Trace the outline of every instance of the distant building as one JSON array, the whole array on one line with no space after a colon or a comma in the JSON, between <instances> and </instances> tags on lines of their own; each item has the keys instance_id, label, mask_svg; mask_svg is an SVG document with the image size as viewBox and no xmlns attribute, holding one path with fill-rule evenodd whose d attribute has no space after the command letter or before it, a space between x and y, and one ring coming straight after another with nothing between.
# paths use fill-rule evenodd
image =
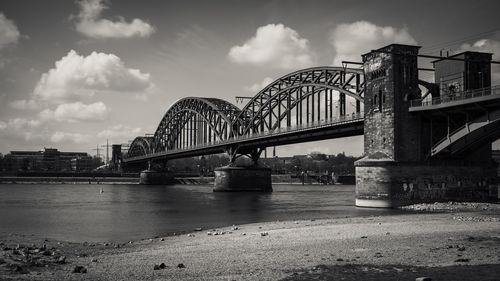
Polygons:
<instances>
[{"instance_id":1,"label":"distant building","mask_svg":"<svg viewBox=\"0 0 500 281\"><path fill-rule=\"evenodd\" d=\"M76 167L80 170L79 166L87 168L88 164L82 164L89 159L90 159L92 163L92 159L86 152L61 152L54 148L44 148L43 150L37 151L12 151L4 157L3 165L5 170L10 171L73 171L72 160L75 159L82 159L75 162ZM91 170L91 166L88 170Z\"/></svg>"}]
</instances>

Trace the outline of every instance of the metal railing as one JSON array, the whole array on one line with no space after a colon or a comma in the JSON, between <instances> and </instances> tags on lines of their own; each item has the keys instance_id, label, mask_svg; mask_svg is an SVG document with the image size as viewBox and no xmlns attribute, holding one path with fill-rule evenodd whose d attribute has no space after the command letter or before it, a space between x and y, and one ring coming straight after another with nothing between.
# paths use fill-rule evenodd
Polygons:
<instances>
[{"instance_id":1,"label":"metal railing","mask_svg":"<svg viewBox=\"0 0 500 281\"><path fill-rule=\"evenodd\" d=\"M489 87L478 89L462 91L463 92L452 93L438 97L428 100L418 99L412 100L410 106L413 107L422 107L443 104L451 102L486 96L492 96L496 95L500 96L500 85L496 85L498 86Z\"/></svg>"},{"instance_id":2,"label":"metal railing","mask_svg":"<svg viewBox=\"0 0 500 281\"><path fill-rule=\"evenodd\" d=\"M230 144L240 142L281 135L303 131L317 129L327 127L334 125L340 125L346 123L351 123L356 121L360 121L364 119L364 112L359 112L348 115L336 117L331 119L309 122L309 123L280 128L270 131L263 131L241 136L237 136L223 140L219 140L187 147L148 154L141 156L131 157L126 160L130 161L149 158L150 157L160 157L166 155L189 151L202 149L210 147Z\"/></svg>"}]
</instances>

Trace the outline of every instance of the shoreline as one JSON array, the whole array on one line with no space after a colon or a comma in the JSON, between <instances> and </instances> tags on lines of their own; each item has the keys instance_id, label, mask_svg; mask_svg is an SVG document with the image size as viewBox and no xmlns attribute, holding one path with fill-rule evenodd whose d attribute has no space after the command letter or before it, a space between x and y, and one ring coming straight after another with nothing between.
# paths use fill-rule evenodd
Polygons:
<instances>
[{"instance_id":1,"label":"shoreline","mask_svg":"<svg viewBox=\"0 0 500 281\"><path fill-rule=\"evenodd\" d=\"M500 208L500 204L476 203L438 203L434 204L418 204L413 206L427 207L435 212L421 211L412 214L312 220L264 222L190 232L185 234L132 241L124 244L98 243L74 243L17 235L2 235L0 240L4 249L0 258L0 275L9 280L156 280L168 278L179 280L284 280L335 279L340 276L349 277L349 272L365 274L367 278L379 277L386 280L398 280L390 278L410 276L415 279L414 274L432 274L448 276L447 280L492 280L500 274ZM26 259L23 253L34 258L44 242L50 250L50 255L36 258L43 266L32 266L18 262L23 271L15 272L11 258ZM464 278L468 275L462 272L465 267L482 279ZM71 273L76 266L83 266L88 273ZM164 269L154 270L154 265L166 264ZM13 254L18 243L20 255ZM56 262L62 256L66 257L63 263ZM179 268L178 264L183 264L186 268Z\"/></svg>"}]
</instances>

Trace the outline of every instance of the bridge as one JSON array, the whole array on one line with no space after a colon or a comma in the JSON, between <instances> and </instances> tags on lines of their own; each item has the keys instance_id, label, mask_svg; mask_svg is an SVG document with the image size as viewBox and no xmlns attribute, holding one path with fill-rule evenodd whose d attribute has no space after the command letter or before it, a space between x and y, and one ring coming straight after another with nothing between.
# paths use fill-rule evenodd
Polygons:
<instances>
[{"instance_id":1,"label":"bridge","mask_svg":"<svg viewBox=\"0 0 500 281\"><path fill-rule=\"evenodd\" d=\"M135 137L123 159L123 165L142 165L153 162L164 164L171 159L219 153L226 153L230 156L228 166L216 169L215 191L271 191L270 170L257 164L260 154L267 147L360 135L364 135L364 157L356 163L356 206L387 207L415 202L460 197L472 198L490 196L489 184L496 182L491 161L491 142L500 137L500 87L491 87L491 54L466 52L434 61L435 83L420 81L417 63L419 46L393 44L363 55L362 68L333 67L317 67L300 70L280 77L260 91L241 109L228 101L214 98L188 97L179 100L167 110L153 135ZM164 183L168 181L167 171L149 171L141 174L144 183ZM240 168L234 162L243 155L253 160L254 166Z\"/></svg>"}]
</instances>

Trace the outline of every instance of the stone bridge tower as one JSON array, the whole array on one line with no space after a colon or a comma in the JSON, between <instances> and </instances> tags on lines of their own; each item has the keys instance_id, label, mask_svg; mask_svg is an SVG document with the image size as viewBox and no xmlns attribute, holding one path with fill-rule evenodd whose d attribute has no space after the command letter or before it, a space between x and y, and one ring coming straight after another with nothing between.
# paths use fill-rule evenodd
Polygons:
<instances>
[{"instance_id":1,"label":"stone bridge tower","mask_svg":"<svg viewBox=\"0 0 500 281\"><path fill-rule=\"evenodd\" d=\"M431 131L428 121L420 116L409 111L411 100L420 98L417 59L419 47L399 44L393 44L363 55L365 78L365 90L364 157L356 162L356 206L367 207L391 207L420 202L445 200L451 198L469 198L478 189L485 187L489 172L480 165L467 166L459 162L440 162L429 158Z\"/></svg>"}]
</instances>

